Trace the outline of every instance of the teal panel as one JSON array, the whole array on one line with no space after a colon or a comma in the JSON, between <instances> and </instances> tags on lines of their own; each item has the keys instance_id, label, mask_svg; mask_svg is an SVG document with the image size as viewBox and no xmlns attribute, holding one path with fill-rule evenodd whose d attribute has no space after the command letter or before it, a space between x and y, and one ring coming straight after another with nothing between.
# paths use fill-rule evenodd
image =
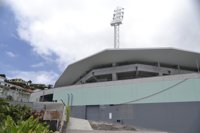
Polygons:
<instances>
[{"instance_id":1,"label":"teal panel","mask_svg":"<svg viewBox=\"0 0 200 133\"><path fill-rule=\"evenodd\" d=\"M150 103L173 102L179 102L200 101L200 80L199 78L195 79L196 78L192 79L189 79L175 86L174 85L184 80L153 81L133 83L129 82L120 84L109 84L109 85L102 82L101 86L97 85L81 85L64 87L55 89L54 94L54 100L56 100L60 101L60 99L67 103L67 94L73 94L73 105L86 105L109 104L118 104L125 103L131 101L136 101L131 103ZM173 87L163 92L159 92L161 91L168 88Z\"/></svg>"}]
</instances>

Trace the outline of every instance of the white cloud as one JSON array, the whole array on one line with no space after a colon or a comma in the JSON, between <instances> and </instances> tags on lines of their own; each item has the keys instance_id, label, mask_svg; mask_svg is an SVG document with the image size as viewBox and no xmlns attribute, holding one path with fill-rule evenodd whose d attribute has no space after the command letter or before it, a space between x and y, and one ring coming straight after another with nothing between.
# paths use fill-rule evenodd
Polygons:
<instances>
[{"instance_id":1,"label":"white cloud","mask_svg":"<svg viewBox=\"0 0 200 133\"><path fill-rule=\"evenodd\" d=\"M0 1L0 6L4 5L3 4L3 1L1 0Z\"/></svg>"},{"instance_id":2,"label":"white cloud","mask_svg":"<svg viewBox=\"0 0 200 133\"><path fill-rule=\"evenodd\" d=\"M51 72L41 71L13 71L9 73L8 79L16 78L20 78L26 80L26 81L30 80L34 83L50 84L54 84L54 83L58 77L58 74L54 72L50 71Z\"/></svg>"},{"instance_id":3,"label":"white cloud","mask_svg":"<svg viewBox=\"0 0 200 133\"><path fill-rule=\"evenodd\" d=\"M10 51L8 51L7 50L6 55L12 58L15 58L17 55Z\"/></svg>"},{"instance_id":4,"label":"white cloud","mask_svg":"<svg viewBox=\"0 0 200 133\"><path fill-rule=\"evenodd\" d=\"M44 66L44 63L43 62L39 62L39 63L31 65L31 67L35 68Z\"/></svg>"},{"instance_id":5,"label":"white cloud","mask_svg":"<svg viewBox=\"0 0 200 133\"><path fill-rule=\"evenodd\" d=\"M92 54L103 49L113 47L113 29L109 24L111 21L114 8L119 5L125 8L125 13L123 25L121 27L121 48L133 47L160 47L164 46L185 48L191 50L200 51L199 41L200 43L200 24L197 12L191 0L108 0L41 0L8 0L7 3L11 6L14 11L18 21L18 32L20 37L30 43L30 44L38 54L45 58L54 53L58 57L56 61L62 70L66 67L67 64Z\"/></svg>"}]
</instances>

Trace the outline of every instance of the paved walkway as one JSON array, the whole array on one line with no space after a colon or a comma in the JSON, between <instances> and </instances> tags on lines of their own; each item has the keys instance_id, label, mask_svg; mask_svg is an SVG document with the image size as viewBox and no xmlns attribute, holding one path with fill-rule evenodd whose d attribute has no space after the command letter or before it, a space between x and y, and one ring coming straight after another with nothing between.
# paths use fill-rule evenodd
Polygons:
<instances>
[{"instance_id":1,"label":"paved walkway","mask_svg":"<svg viewBox=\"0 0 200 133\"><path fill-rule=\"evenodd\" d=\"M96 130L89 130L91 131L83 130L68 130L67 133L166 133L168 132L163 132L149 131L110 131Z\"/></svg>"},{"instance_id":2,"label":"paved walkway","mask_svg":"<svg viewBox=\"0 0 200 133\"><path fill-rule=\"evenodd\" d=\"M81 119L75 118L70 118L70 120L67 131L66 133L167 133L167 132L151 131L150 131L144 130L146 131L141 130L137 131L119 130L115 131L107 130L93 130L88 120Z\"/></svg>"},{"instance_id":3,"label":"paved walkway","mask_svg":"<svg viewBox=\"0 0 200 133\"><path fill-rule=\"evenodd\" d=\"M69 126L68 124L68 129L75 130L93 130L92 127L91 127L89 122L88 121L88 120L81 119L75 118L70 117Z\"/></svg>"}]
</instances>

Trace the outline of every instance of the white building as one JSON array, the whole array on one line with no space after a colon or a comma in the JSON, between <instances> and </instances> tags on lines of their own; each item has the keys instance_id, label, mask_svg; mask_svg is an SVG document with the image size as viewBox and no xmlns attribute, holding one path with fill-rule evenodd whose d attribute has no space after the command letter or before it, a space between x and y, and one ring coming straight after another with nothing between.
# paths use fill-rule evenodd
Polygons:
<instances>
[{"instance_id":1,"label":"white building","mask_svg":"<svg viewBox=\"0 0 200 133\"><path fill-rule=\"evenodd\" d=\"M0 77L0 98L4 98L9 99L15 101L20 101L27 102L29 101L30 93L26 91L25 90L25 89L19 86L6 82L6 78L1 76Z\"/></svg>"}]
</instances>

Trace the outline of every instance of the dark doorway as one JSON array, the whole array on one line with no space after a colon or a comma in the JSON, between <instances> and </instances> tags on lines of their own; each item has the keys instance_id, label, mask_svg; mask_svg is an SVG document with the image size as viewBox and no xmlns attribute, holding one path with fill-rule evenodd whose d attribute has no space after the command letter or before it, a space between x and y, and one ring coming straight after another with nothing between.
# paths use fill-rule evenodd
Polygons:
<instances>
[{"instance_id":1,"label":"dark doorway","mask_svg":"<svg viewBox=\"0 0 200 133\"><path fill-rule=\"evenodd\" d=\"M86 108L86 119L90 120L94 120L98 121L99 119L99 105L87 105Z\"/></svg>"}]
</instances>

